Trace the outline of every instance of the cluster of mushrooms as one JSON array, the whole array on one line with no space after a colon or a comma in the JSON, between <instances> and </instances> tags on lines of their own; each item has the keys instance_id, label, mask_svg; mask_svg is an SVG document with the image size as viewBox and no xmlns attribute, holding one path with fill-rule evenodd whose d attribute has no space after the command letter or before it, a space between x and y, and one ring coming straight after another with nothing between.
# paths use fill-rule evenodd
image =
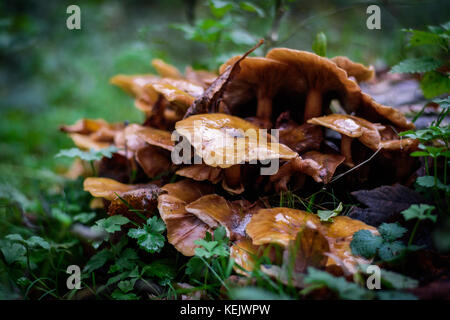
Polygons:
<instances>
[{"instance_id":1,"label":"cluster of mushrooms","mask_svg":"<svg viewBox=\"0 0 450 320\"><path fill-rule=\"evenodd\" d=\"M104 158L96 164L98 176L85 178L84 189L97 198L101 198L109 215L122 214L136 221L140 219L122 200L148 217L157 213L166 224L168 242L185 256L192 256L196 247L195 241L220 226L224 227L232 244L231 255L238 266L237 272L244 275L253 269L255 260L263 254L271 256L266 249L272 247L288 248L301 231L307 237L313 231L321 237L323 254L319 267L339 269L348 275L355 272L359 263L368 262L351 254L350 243L355 232L362 229L378 232L374 227L346 216L336 216L332 222L322 222L316 214L284 207L272 207L264 196L288 190L314 190L330 183L337 174L359 169L341 179L340 190L350 190L357 179L365 187L375 178L404 183L411 177L417 165L408 154L417 148L417 140L399 138L398 133L415 127L396 109L379 104L361 90L358 83L373 78L374 70L345 57L325 58L312 53L284 48L274 48L264 57L248 57L249 53L231 58L219 68L219 74L188 67L183 75L178 69L159 60L153 60L152 64L159 74L117 75L110 81L135 97L135 106L145 114L145 122L141 124L117 123L111 124L102 120L82 119L73 125L62 126L61 130L69 134L77 147L87 150L116 146L119 150L110 158ZM235 163L197 161L190 164L174 164L170 157L177 144L172 139L173 130L187 139L198 129L205 133L202 142L189 140L194 156L202 160L206 152L235 155ZM252 151L255 142L250 137L240 148L243 136L231 132L248 129L279 129L278 141L268 133L266 137L273 140L265 146L265 157ZM275 175L260 175L261 163L269 158L278 160L281 166ZM228 147L217 145L215 140L231 134Z\"/></svg>"}]
</instances>

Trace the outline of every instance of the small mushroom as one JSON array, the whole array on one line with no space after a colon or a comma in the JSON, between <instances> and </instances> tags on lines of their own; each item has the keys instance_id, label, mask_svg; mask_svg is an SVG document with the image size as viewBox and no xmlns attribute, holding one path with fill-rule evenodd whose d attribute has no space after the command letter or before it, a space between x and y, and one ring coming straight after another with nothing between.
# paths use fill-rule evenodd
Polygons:
<instances>
[{"instance_id":1,"label":"small mushroom","mask_svg":"<svg viewBox=\"0 0 450 320\"><path fill-rule=\"evenodd\" d=\"M276 60L286 64L295 71L299 78L304 80L304 88L297 87L297 90L304 90L306 96L303 122L315 117L321 116L328 103L334 98L338 98L345 110L350 113L354 111L358 108L361 97L361 91L358 85L347 77L347 73L333 62L326 58L321 57L313 53L283 48L276 48L269 51L265 58Z\"/></svg>"},{"instance_id":2,"label":"small mushroom","mask_svg":"<svg viewBox=\"0 0 450 320\"><path fill-rule=\"evenodd\" d=\"M105 148L113 144L115 135L123 129L124 125L120 123L114 124L110 124L101 119L81 119L73 125L67 126L61 126L61 131L68 133L71 138L77 147L85 150L94 149L96 150Z\"/></svg>"},{"instance_id":3,"label":"small mushroom","mask_svg":"<svg viewBox=\"0 0 450 320\"><path fill-rule=\"evenodd\" d=\"M364 119L355 116L336 114L331 114L331 115L309 119L307 123L323 126L338 132L341 134L341 153L345 156L347 165L354 166L352 159L351 146L352 139L356 138L362 142L366 146L373 150L378 150L381 139L378 130L379 128L372 123Z\"/></svg>"},{"instance_id":4,"label":"small mushroom","mask_svg":"<svg viewBox=\"0 0 450 320\"><path fill-rule=\"evenodd\" d=\"M186 256L194 256L194 251L197 246L193 241L205 238L206 232L212 231L208 225L194 215L186 211L186 206L192 202L205 195L212 193L213 190L212 185L187 179L178 182L165 185L161 189L166 194L161 194L158 198L158 209L161 217L165 223L167 228L167 237L169 242L179 251Z\"/></svg>"},{"instance_id":5,"label":"small mushroom","mask_svg":"<svg viewBox=\"0 0 450 320\"><path fill-rule=\"evenodd\" d=\"M273 100L282 85L291 80L287 78L289 76L288 65L281 62L266 58L258 57L248 57L240 62L240 71L230 82L224 94L224 102L231 110L232 114L235 114L234 110L256 98L257 101L256 117L263 123L265 128L271 128L272 116L272 106ZM237 56L232 58L220 67L220 74L229 66L233 65L242 56ZM292 78L291 85L294 81Z\"/></svg>"},{"instance_id":6,"label":"small mushroom","mask_svg":"<svg viewBox=\"0 0 450 320\"><path fill-rule=\"evenodd\" d=\"M353 77L359 82L363 82L371 80L375 76L375 72L373 66L367 67L360 63L353 62L348 58L344 56L337 56L330 59L338 66L338 67L346 71L346 72L349 77Z\"/></svg>"},{"instance_id":7,"label":"small mushroom","mask_svg":"<svg viewBox=\"0 0 450 320\"><path fill-rule=\"evenodd\" d=\"M135 185L128 184L124 184L112 179L99 177L89 177L84 180L83 185L83 189L91 194L92 196L106 199L107 200L113 200L117 198L117 194L122 194L134 190L143 188L154 185L137 184Z\"/></svg>"}]
</instances>

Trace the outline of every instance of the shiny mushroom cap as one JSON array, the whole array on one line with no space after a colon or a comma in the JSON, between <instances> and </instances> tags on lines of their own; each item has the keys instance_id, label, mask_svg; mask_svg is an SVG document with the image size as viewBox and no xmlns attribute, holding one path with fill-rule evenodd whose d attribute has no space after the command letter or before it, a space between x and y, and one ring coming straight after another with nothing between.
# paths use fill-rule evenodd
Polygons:
<instances>
[{"instance_id":1,"label":"shiny mushroom cap","mask_svg":"<svg viewBox=\"0 0 450 320\"><path fill-rule=\"evenodd\" d=\"M159 59L154 59L151 61L151 65L155 68L157 72L161 77L168 78L180 79L183 78L183 77L179 70L175 67L171 65L164 62L163 60Z\"/></svg>"},{"instance_id":2,"label":"shiny mushroom cap","mask_svg":"<svg viewBox=\"0 0 450 320\"><path fill-rule=\"evenodd\" d=\"M142 188L144 188L149 185L141 184L132 185L130 184L124 184L112 179L99 177L89 177L84 180L83 185L83 189L91 194L92 196L106 199L107 200L113 200L117 198L117 194L119 195L123 193Z\"/></svg>"},{"instance_id":3,"label":"shiny mushroom cap","mask_svg":"<svg viewBox=\"0 0 450 320\"><path fill-rule=\"evenodd\" d=\"M193 256L196 247L199 247L194 242L199 239L203 239L207 232L212 232L211 228L205 223L194 215L186 211L186 206L192 202L205 195L212 193L213 190L212 185L187 179L178 182L165 185L161 189L166 194L161 194L158 198L158 209L161 217L166 224L168 241L179 251L184 255L189 256Z\"/></svg>"},{"instance_id":4,"label":"shiny mushroom cap","mask_svg":"<svg viewBox=\"0 0 450 320\"><path fill-rule=\"evenodd\" d=\"M197 155L202 158L205 164L215 167L228 168L234 165L259 160L282 159L284 160L294 158L298 154L282 144L271 142L272 137L259 129L258 127L240 118L224 114L217 113L215 114L201 114L192 116L176 123L175 127L177 132L181 135L185 137L194 148Z\"/></svg>"},{"instance_id":5,"label":"shiny mushroom cap","mask_svg":"<svg viewBox=\"0 0 450 320\"><path fill-rule=\"evenodd\" d=\"M247 226L246 230L254 245L262 245L272 243L277 244L283 247L287 247L291 241L296 239L298 233L306 227L318 230L323 234L328 241L331 254L326 265L341 265L348 270L352 272L356 271L358 263L364 262L361 258L351 255L350 243L354 233L360 230L369 230L375 233L376 229L360 221L343 216L334 217L332 222L321 222L317 215L299 210L287 208L272 208L270 209L260 209L257 213L253 215L251 220Z\"/></svg>"}]
</instances>

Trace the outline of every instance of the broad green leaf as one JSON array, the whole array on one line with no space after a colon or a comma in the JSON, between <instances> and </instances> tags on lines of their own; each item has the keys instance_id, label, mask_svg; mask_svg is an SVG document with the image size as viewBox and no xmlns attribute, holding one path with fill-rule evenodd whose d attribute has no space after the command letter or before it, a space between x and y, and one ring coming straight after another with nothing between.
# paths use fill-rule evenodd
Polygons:
<instances>
[{"instance_id":1,"label":"broad green leaf","mask_svg":"<svg viewBox=\"0 0 450 320\"><path fill-rule=\"evenodd\" d=\"M401 274L395 272L382 269L381 272L381 276L383 284L388 286L389 288L402 290L403 289L411 289L417 287L419 283L417 280L411 278Z\"/></svg>"},{"instance_id":2,"label":"broad green leaf","mask_svg":"<svg viewBox=\"0 0 450 320\"><path fill-rule=\"evenodd\" d=\"M136 239L139 246L146 251L151 253L160 252L163 247L165 242L165 238L162 234L165 230L165 225L163 221L155 216L148 219L146 224L141 228L134 228L129 230L128 235L130 237Z\"/></svg>"},{"instance_id":3,"label":"broad green leaf","mask_svg":"<svg viewBox=\"0 0 450 320\"><path fill-rule=\"evenodd\" d=\"M112 273L119 271L127 270L131 270L132 269L136 266L136 262L139 258L136 252L131 248L127 248L121 253L119 258L117 259L115 264L111 266L109 272Z\"/></svg>"},{"instance_id":4,"label":"broad green leaf","mask_svg":"<svg viewBox=\"0 0 450 320\"><path fill-rule=\"evenodd\" d=\"M102 267L106 264L106 262L113 258L113 254L110 250L105 249L101 251L92 256L83 269L84 273L88 274Z\"/></svg>"},{"instance_id":5,"label":"broad green leaf","mask_svg":"<svg viewBox=\"0 0 450 320\"><path fill-rule=\"evenodd\" d=\"M404 60L399 63L393 67L390 72L393 73L422 73L435 70L440 67L443 63L442 61L435 58L429 57L423 57L419 58L413 58Z\"/></svg>"},{"instance_id":6,"label":"broad green leaf","mask_svg":"<svg viewBox=\"0 0 450 320\"><path fill-rule=\"evenodd\" d=\"M405 31L412 33L410 38L409 43L412 46L430 45L434 45L445 46L446 44L445 38L440 35L431 32L416 30L415 30L410 29Z\"/></svg>"},{"instance_id":7,"label":"broad green leaf","mask_svg":"<svg viewBox=\"0 0 450 320\"><path fill-rule=\"evenodd\" d=\"M96 213L94 212L87 213L83 212L85 213L80 213L74 216L73 215L73 220L77 222L79 222L85 224L89 222L95 218L96 217Z\"/></svg>"},{"instance_id":8,"label":"broad green leaf","mask_svg":"<svg viewBox=\"0 0 450 320\"><path fill-rule=\"evenodd\" d=\"M102 229L109 233L113 233L121 230L121 226L122 226L130 222L131 221L127 218L123 216L119 215L116 215L96 221L96 225L97 227Z\"/></svg>"},{"instance_id":9,"label":"broad green leaf","mask_svg":"<svg viewBox=\"0 0 450 320\"><path fill-rule=\"evenodd\" d=\"M366 258L371 258L375 256L377 252L377 250L381 245L383 241L381 237L373 234L368 230L361 230L354 233L353 238L350 244L351 250L354 255L359 255Z\"/></svg>"},{"instance_id":10,"label":"broad green leaf","mask_svg":"<svg viewBox=\"0 0 450 320\"><path fill-rule=\"evenodd\" d=\"M404 244L402 242L398 241L394 241L392 242L384 242L380 247L378 251L378 255L382 260L386 261L390 261L394 260L399 257L404 253L406 248Z\"/></svg>"},{"instance_id":11,"label":"broad green leaf","mask_svg":"<svg viewBox=\"0 0 450 320\"><path fill-rule=\"evenodd\" d=\"M93 149L89 151L84 151L78 148L65 149L60 151L55 157L59 157L80 158L81 160L90 161L100 160L104 157L111 158L113 153L117 152L119 150L116 146L111 146L106 148L97 150Z\"/></svg>"},{"instance_id":12,"label":"broad green leaf","mask_svg":"<svg viewBox=\"0 0 450 320\"><path fill-rule=\"evenodd\" d=\"M416 204L412 205L407 209L401 212L405 219L405 220L409 220L414 219L424 220L428 219L434 222L438 221L437 220L437 215L433 215L432 213L435 208L436 207L432 205L422 204L419 205Z\"/></svg>"},{"instance_id":13,"label":"broad green leaf","mask_svg":"<svg viewBox=\"0 0 450 320\"><path fill-rule=\"evenodd\" d=\"M111 295L112 298L118 300L139 300L140 298L140 297L133 293L123 293L120 289L116 289Z\"/></svg>"},{"instance_id":14,"label":"broad green leaf","mask_svg":"<svg viewBox=\"0 0 450 320\"><path fill-rule=\"evenodd\" d=\"M7 241L5 243L0 249L4 257L7 264L11 264L15 262L25 262L26 258L25 256L26 252L26 248L21 244Z\"/></svg>"},{"instance_id":15,"label":"broad green leaf","mask_svg":"<svg viewBox=\"0 0 450 320\"><path fill-rule=\"evenodd\" d=\"M398 239L402 237L407 231L407 229L399 225L401 224L395 223L384 223L379 226L378 230L384 240L389 241L393 241Z\"/></svg>"},{"instance_id":16,"label":"broad green leaf","mask_svg":"<svg viewBox=\"0 0 450 320\"><path fill-rule=\"evenodd\" d=\"M439 95L444 94L450 92L450 77L434 71L426 72L420 82L420 86L424 95L428 100Z\"/></svg>"},{"instance_id":17,"label":"broad green leaf","mask_svg":"<svg viewBox=\"0 0 450 320\"><path fill-rule=\"evenodd\" d=\"M245 1L241 2L240 3L240 8L246 11L255 13L260 17L264 17L265 15L264 10L252 3Z\"/></svg>"}]
</instances>

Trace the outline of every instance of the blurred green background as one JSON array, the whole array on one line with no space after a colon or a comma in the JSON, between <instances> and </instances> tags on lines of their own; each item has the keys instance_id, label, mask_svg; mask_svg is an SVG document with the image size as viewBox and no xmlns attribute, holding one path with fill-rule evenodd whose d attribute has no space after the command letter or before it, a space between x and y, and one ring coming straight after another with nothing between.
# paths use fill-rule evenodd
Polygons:
<instances>
[{"instance_id":1,"label":"blurred green background","mask_svg":"<svg viewBox=\"0 0 450 320\"><path fill-rule=\"evenodd\" d=\"M103 118L109 121L142 121L142 115L134 108L132 99L117 88L109 85L109 78L118 73L149 73L154 71L150 65L150 59L161 58L183 70L186 65L212 68L236 53L242 53L271 31L278 1L249 1L244 4L240 1L167 1L100 1L72 1L3 0L0 5L0 185L14 187L30 196L49 186L56 177L53 172L59 172L70 163L53 157L60 149L72 147L71 141L57 129L60 124L71 124L81 117ZM328 38L328 56L345 55L357 61L382 67L392 65L406 56L403 28L420 28L445 22L450 11L450 1L413 0L373 1L285 1L286 11L279 27L279 41L274 45L309 50L316 34L322 31ZM366 25L366 9L369 4L378 4L381 8L382 30L367 30ZM81 30L67 30L66 25L66 9L72 3L81 7ZM258 53L263 55L264 47ZM234 4L230 10L229 2Z\"/></svg>"}]
</instances>

